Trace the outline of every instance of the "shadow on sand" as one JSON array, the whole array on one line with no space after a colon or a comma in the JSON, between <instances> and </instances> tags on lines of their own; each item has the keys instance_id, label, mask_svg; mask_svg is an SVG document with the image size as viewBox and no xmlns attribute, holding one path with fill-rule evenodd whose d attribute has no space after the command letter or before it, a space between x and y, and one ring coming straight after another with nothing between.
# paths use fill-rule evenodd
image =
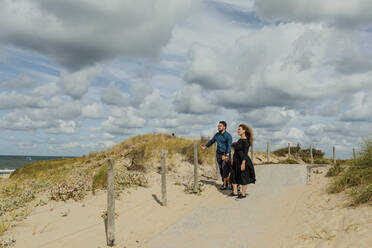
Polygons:
<instances>
[{"instance_id":1,"label":"shadow on sand","mask_svg":"<svg viewBox=\"0 0 372 248\"><path fill-rule=\"evenodd\" d=\"M200 182L207 185L211 185L215 187L221 194L225 195L229 195L231 192L231 190L220 190L220 188L221 184L217 183L214 178L203 176L204 177L208 180L202 179L201 178Z\"/></svg>"},{"instance_id":2,"label":"shadow on sand","mask_svg":"<svg viewBox=\"0 0 372 248\"><path fill-rule=\"evenodd\" d=\"M161 206L163 206L163 204L158 197L154 194L152 194L152 196L157 203Z\"/></svg>"}]
</instances>

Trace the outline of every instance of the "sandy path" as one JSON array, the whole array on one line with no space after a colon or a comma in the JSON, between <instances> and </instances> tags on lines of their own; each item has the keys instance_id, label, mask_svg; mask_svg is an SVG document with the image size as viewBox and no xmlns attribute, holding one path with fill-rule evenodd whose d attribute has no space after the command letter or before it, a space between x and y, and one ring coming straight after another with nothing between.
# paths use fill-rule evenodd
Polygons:
<instances>
[{"instance_id":1,"label":"sandy path","mask_svg":"<svg viewBox=\"0 0 372 248\"><path fill-rule=\"evenodd\" d=\"M249 195L246 199L240 200L225 197L222 199L216 199L214 203L208 202L194 209L191 215L184 218L173 225L164 232L149 242L145 247L153 248L194 247L224 247L228 248L232 247L236 248L251 247L262 247L263 242L270 243L265 241L271 238L266 234L274 232L275 226L273 228L270 223L277 211L288 203L282 201L282 196L293 189L302 188L306 187L306 166L302 165L267 165L256 167L257 177L257 184L249 186ZM290 207L295 207L297 199L301 199L301 194L296 194ZM277 246L266 246L269 247L279 247Z\"/></svg>"}]
</instances>

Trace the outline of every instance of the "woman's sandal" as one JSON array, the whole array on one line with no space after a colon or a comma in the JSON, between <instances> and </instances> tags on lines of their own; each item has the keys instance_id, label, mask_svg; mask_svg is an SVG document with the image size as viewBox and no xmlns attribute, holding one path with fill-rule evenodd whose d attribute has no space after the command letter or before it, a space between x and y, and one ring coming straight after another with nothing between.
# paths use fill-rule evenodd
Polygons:
<instances>
[{"instance_id":1,"label":"woman's sandal","mask_svg":"<svg viewBox=\"0 0 372 248\"><path fill-rule=\"evenodd\" d=\"M246 198L246 195L242 196L244 195L240 194L239 193L238 198L241 199Z\"/></svg>"},{"instance_id":2,"label":"woman's sandal","mask_svg":"<svg viewBox=\"0 0 372 248\"><path fill-rule=\"evenodd\" d=\"M235 194L232 192L228 195L232 197L234 196L237 197L238 195L239 194Z\"/></svg>"}]
</instances>

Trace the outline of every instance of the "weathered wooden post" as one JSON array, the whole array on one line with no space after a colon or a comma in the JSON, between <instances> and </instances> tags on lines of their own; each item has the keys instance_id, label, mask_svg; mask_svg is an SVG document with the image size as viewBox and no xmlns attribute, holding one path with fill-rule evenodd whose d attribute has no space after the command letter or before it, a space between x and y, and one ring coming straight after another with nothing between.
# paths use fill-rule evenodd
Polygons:
<instances>
[{"instance_id":1,"label":"weathered wooden post","mask_svg":"<svg viewBox=\"0 0 372 248\"><path fill-rule=\"evenodd\" d=\"M333 146L333 163L336 164L336 148L337 147Z\"/></svg>"},{"instance_id":2,"label":"weathered wooden post","mask_svg":"<svg viewBox=\"0 0 372 248\"><path fill-rule=\"evenodd\" d=\"M217 155L217 144L214 145L215 154L215 158L216 174L216 179L218 182L221 178L220 177L220 172L219 165L218 163L216 153Z\"/></svg>"},{"instance_id":3,"label":"weathered wooden post","mask_svg":"<svg viewBox=\"0 0 372 248\"><path fill-rule=\"evenodd\" d=\"M198 192L198 164L197 149L197 145L198 144L194 143L194 192Z\"/></svg>"},{"instance_id":4,"label":"weathered wooden post","mask_svg":"<svg viewBox=\"0 0 372 248\"><path fill-rule=\"evenodd\" d=\"M310 156L311 164L312 166L314 162L313 157L313 148L311 143L310 148Z\"/></svg>"},{"instance_id":5,"label":"weathered wooden post","mask_svg":"<svg viewBox=\"0 0 372 248\"><path fill-rule=\"evenodd\" d=\"M166 165L165 156L165 152L163 149L161 152L161 173L162 191L162 206L167 206L167 199L166 182Z\"/></svg>"},{"instance_id":6,"label":"weathered wooden post","mask_svg":"<svg viewBox=\"0 0 372 248\"><path fill-rule=\"evenodd\" d=\"M270 143L271 142L267 141L267 162L270 162Z\"/></svg>"},{"instance_id":7,"label":"weathered wooden post","mask_svg":"<svg viewBox=\"0 0 372 248\"><path fill-rule=\"evenodd\" d=\"M356 151L354 147L353 150L353 158L356 159Z\"/></svg>"},{"instance_id":8,"label":"weathered wooden post","mask_svg":"<svg viewBox=\"0 0 372 248\"><path fill-rule=\"evenodd\" d=\"M288 158L290 158L291 154L290 143L288 143Z\"/></svg>"},{"instance_id":9,"label":"weathered wooden post","mask_svg":"<svg viewBox=\"0 0 372 248\"><path fill-rule=\"evenodd\" d=\"M109 246L113 246L115 241L115 198L114 200L115 193L115 189L114 184L115 186L114 178L115 180L114 173L114 165L112 160L108 158L107 177L107 224L106 235L107 245Z\"/></svg>"},{"instance_id":10,"label":"weathered wooden post","mask_svg":"<svg viewBox=\"0 0 372 248\"><path fill-rule=\"evenodd\" d=\"M254 164L254 142L252 142L251 147L251 156L252 164Z\"/></svg>"}]
</instances>

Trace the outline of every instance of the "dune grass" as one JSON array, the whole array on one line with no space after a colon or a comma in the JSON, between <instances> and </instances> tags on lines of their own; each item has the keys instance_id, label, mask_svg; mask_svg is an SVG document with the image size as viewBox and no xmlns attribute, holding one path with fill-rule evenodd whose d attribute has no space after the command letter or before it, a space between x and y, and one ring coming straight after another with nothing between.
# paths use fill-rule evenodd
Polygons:
<instances>
[{"instance_id":1,"label":"dune grass","mask_svg":"<svg viewBox=\"0 0 372 248\"><path fill-rule=\"evenodd\" d=\"M310 149L303 149L298 145L290 147L291 153L291 157L287 163L294 163L294 161L301 160L305 162L305 163L309 163L311 162L310 155ZM324 157L324 152L319 149L312 148L313 156L313 160L314 164L331 164L332 160ZM273 151L273 154L280 157L284 157L288 155L288 147L284 147ZM283 163L285 162L284 160Z\"/></svg>"},{"instance_id":2,"label":"dune grass","mask_svg":"<svg viewBox=\"0 0 372 248\"><path fill-rule=\"evenodd\" d=\"M107 186L107 164L106 164L102 166L101 166L97 172L93 175L92 184L92 190L93 194L95 194L95 190L99 188L106 188Z\"/></svg>"},{"instance_id":3,"label":"dune grass","mask_svg":"<svg viewBox=\"0 0 372 248\"><path fill-rule=\"evenodd\" d=\"M342 168L337 168L341 165L337 165L330 169L333 171L326 174L334 177L332 182L328 188L328 193L336 193L340 192L345 191L351 196L351 205L357 205L365 203L372 203L372 138L366 140L362 145L361 150L356 159L349 160Z\"/></svg>"},{"instance_id":4,"label":"dune grass","mask_svg":"<svg viewBox=\"0 0 372 248\"><path fill-rule=\"evenodd\" d=\"M67 158L63 159L58 159L42 161L35 162L25 166L17 169L11 174L9 178L13 180L36 179L39 181L43 181L47 180L64 178L68 173L72 167L72 163L73 164L82 160L81 158Z\"/></svg>"},{"instance_id":5,"label":"dune grass","mask_svg":"<svg viewBox=\"0 0 372 248\"><path fill-rule=\"evenodd\" d=\"M150 134L133 137L127 140L122 143L115 146L108 151L107 152L115 157L119 157L121 156L129 158L131 161L131 165L128 169L132 170L145 171L151 167L154 160L160 161L160 156L161 150L165 150L167 160L176 154L182 154L187 162L193 163L194 161L193 144L196 143L198 150L198 162L201 164L209 164L213 163L214 156L215 152L213 146L204 151L201 151L200 145L204 145L209 141L204 139L188 139L180 137L174 137L170 135L162 134Z\"/></svg>"}]
</instances>

